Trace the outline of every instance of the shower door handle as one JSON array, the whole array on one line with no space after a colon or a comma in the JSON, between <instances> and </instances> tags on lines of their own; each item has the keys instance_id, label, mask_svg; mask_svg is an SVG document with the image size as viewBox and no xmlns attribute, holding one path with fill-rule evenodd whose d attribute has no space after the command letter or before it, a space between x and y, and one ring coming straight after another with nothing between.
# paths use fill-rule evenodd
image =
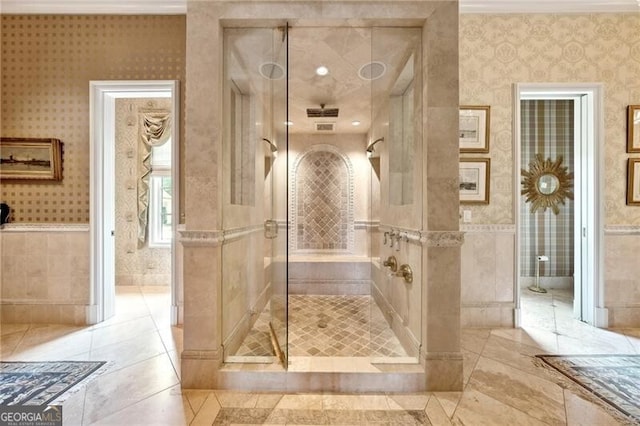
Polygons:
<instances>
[{"instance_id":1,"label":"shower door handle","mask_svg":"<svg viewBox=\"0 0 640 426\"><path fill-rule=\"evenodd\" d=\"M278 232L278 225L276 220L271 219L267 219L264 223L264 235L266 239L273 239L277 238Z\"/></svg>"}]
</instances>

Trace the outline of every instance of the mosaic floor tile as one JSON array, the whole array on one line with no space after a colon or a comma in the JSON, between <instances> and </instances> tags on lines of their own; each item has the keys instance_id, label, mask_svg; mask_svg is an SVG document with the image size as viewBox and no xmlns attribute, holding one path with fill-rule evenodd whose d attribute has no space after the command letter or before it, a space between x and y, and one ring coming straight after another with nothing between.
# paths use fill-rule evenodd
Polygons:
<instances>
[{"instance_id":1,"label":"mosaic floor tile","mask_svg":"<svg viewBox=\"0 0 640 426\"><path fill-rule=\"evenodd\" d=\"M382 357L403 357L407 354L389 326L380 310L370 296L338 295L289 295L289 356ZM261 314L235 355L246 356L273 356L269 330L270 311L267 307Z\"/></svg>"}]
</instances>

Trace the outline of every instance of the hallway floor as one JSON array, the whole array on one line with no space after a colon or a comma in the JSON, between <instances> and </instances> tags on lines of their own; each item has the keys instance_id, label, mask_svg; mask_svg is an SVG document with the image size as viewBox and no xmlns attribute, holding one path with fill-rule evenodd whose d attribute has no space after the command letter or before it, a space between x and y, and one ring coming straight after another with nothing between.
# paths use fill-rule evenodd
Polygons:
<instances>
[{"instance_id":1,"label":"hallway floor","mask_svg":"<svg viewBox=\"0 0 640 426\"><path fill-rule=\"evenodd\" d=\"M554 291L543 296L523 291L523 329L465 329L462 334L465 386L463 392L445 392L392 395L381 394L353 395L324 393L296 394L180 390L179 381L179 353L182 347L182 329L169 326L169 293L159 288L118 287L116 317L93 327L28 324L2 324L2 360L104 360L110 363L108 370L71 395L63 405L64 425L125 425L298 424L344 424L525 425L562 424L602 425L625 424L625 419L568 379L538 362L534 355L544 353L619 353L640 354L640 329L600 330L570 319L570 294Z\"/></svg>"}]
</instances>

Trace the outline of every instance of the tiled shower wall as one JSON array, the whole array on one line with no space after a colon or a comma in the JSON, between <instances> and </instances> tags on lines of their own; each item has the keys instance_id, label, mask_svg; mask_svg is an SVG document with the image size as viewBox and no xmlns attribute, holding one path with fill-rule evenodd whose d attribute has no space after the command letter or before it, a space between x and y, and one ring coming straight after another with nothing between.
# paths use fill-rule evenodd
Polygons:
<instances>
[{"instance_id":1,"label":"tiled shower wall","mask_svg":"<svg viewBox=\"0 0 640 426\"><path fill-rule=\"evenodd\" d=\"M295 212L296 250L325 252L346 251L350 249L349 238L353 231L353 216L351 210L350 171L345 160L339 154L326 150L314 150L304 155L295 171L294 179L296 191Z\"/></svg>"}]
</instances>

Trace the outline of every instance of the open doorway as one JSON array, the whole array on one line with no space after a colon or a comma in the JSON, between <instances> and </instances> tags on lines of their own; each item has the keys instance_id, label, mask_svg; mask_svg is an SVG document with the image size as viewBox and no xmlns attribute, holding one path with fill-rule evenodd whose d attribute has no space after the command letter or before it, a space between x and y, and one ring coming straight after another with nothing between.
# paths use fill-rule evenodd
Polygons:
<instances>
[{"instance_id":1,"label":"open doorway","mask_svg":"<svg viewBox=\"0 0 640 426\"><path fill-rule=\"evenodd\" d=\"M171 296L171 323L176 324L179 318L176 261L177 257L175 239L177 221L173 217L179 208L178 180L179 148L178 134L179 112L178 81L100 81L90 83L91 127L91 305L88 317L93 324L103 321L115 315L116 269L116 234L127 228L126 234L118 246L127 254L134 255L145 250L136 262L149 269L163 270ZM141 275L129 274L122 284L148 285ZM162 281L162 275L150 271L149 278ZM117 200L129 199L127 207L117 206ZM117 147L118 139L124 139L123 145Z\"/></svg>"},{"instance_id":2,"label":"open doorway","mask_svg":"<svg viewBox=\"0 0 640 426\"><path fill-rule=\"evenodd\" d=\"M517 231L516 260L517 305L516 326L522 326L525 306L535 306L537 294L542 306L552 306L538 310L537 315L555 315L559 313L598 327L607 327L606 309L602 308L604 285L602 277L603 248L601 156L603 135L602 88L599 84L572 85L568 84L516 84L515 89L514 125L516 138L514 153L516 168L516 227ZM558 197L559 193L567 189L567 181L569 190L566 197ZM544 172L553 168L560 173ZM540 318L548 322L557 318Z\"/></svg>"}]
</instances>

